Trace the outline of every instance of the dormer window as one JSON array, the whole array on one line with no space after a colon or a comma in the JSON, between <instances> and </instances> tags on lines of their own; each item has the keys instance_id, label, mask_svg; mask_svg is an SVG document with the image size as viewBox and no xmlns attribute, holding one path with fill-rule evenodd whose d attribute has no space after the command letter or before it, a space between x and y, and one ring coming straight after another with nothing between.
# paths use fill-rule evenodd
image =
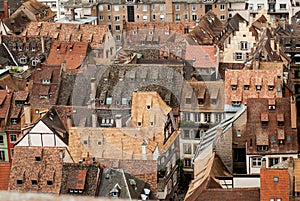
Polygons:
<instances>
[{"instance_id":1,"label":"dormer window","mask_svg":"<svg viewBox=\"0 0 300 201\"><path fill-rule=\"evenodd\" d=\"M22 51L22 49L23 49L21 45L18 46L18 51Z\"/></svg>"},{"instance_id":2,"label":"dormer window","mask_svg":"<svg viewBox=\"0 0 300 201\"><path fill-rule=\"evenodd\" d=\"M142 122L138 122L137 125L139 127L143 126L142 125Z\"/></svg>"},{"instance_id":3,"label":"dormer window","mask_svg":"<svg viewBox=\"0 0 300 201\"><path fill-rule=\"evenodd\" d=\"M244 85L244 90L249 90L249 85Z\"/></svg>"},{"instance_id":4,"label":"dormer window","mask_svg":"<svg viewBox=\"0 0 300 201\"><path fill-rule=\"evenodd\" d=\"M186 104L191 104L191 98L186 98Z\"/></svg>"},{"instance_id":5,"label":"dormer window","mask_svg":"<svg viewBox=\"0 0 300 201\"><path fill-rule=\"evenodd\" d=\"M202 98L198 98L198 103L199 105L203 105L204 103L204 99Z\"/></svg>"},{"instance_id":6,"label":"dormer window","mask_svg":"<svg viewBox=\"0 0 300 201\"><path fill-rule=\"evenodd\" d=\"M146 107L148 111L149 110L151 109L151 105L147 105Z\"/></svg>"},{"instance_id":7,"label":"dormer window","mask_svg":"<svg viewBox=\"0 0 300 201\"><path fill-rule=\"evenodd\" d=\"M274 90L274 86L273 85L269 85L268 88L269 91L273 91Z\"/></svg>"},{"instance_id":8,"label":"dormer window","mask_svg":"<svg viewBox=\"0 0 300 201\"><path fill-rule=\"evenodd\" d=\"M256 85L256 90L259 91L261 90L261 85Z\"/></svg>"},{"instance_id":9,"label":"dormer window","mask_svg":"<svg viewBox=\"0 0 300 201\"><path fill-rule=\"evenodd\" d=\"M239 101L232 101L232 106L235 107L239 107L241 104L241 102Z\"/></svg>"},{"instance_id":10,"label":"dormer window","mask_svg":"<svg viewBox=\"0 0 300 201\"><path fill-rule=\"evenodd\" d=\"M282 113L278 114L277 115L277 125L280 126L284 126L284 114Z\"/></svg>"},{"instance_id":11,"label":"dormer window","mask_svg":"<svg viewBox=\"0 0 300 201\"><path fill-rule=\"evenodd\" d=\"M237 90L237 85L231 85L232 89L233 90Z\"/></svg>"},{"instance_id":12,"label":"dormer window","mask_svg":"<svg viewBox=\"0 0 300 201\"><path fill-rule=\"evenodd\" d=\"M212 100L211 98L211 104L216 105L217 103L217 99L213 98Z\"/></svg>"},{"instance_id":13,"label":"dormer window","mask_svg":"<svg viewBox=\"0 0 300 201\"><path fill-rule=\"evenodd\" d=\"M42 82L42 84L50 84L52 82L48 79L43 79Z\"/></svg>"},{"instance_id":14,"label":"dormer window","mask_svg":"<svg viewBox=\"0 0 300 201\"><path fill-rule=\"evenodd\" d=\"M112 97L107 97L106 99L106 103L107 105L111 105L112 103Z\"/></svg>"},{"instance_id":15,"label":"dormer window","mask_svg":"<svg viewBox=\"0 0 300 201\"><path fill-rule=\"evenodd\" d=\"M23 56L19 57L19 60L20 64L24 64L23 65L27 63L27 58L24 54Z\"/></svg>"},{"instance_id":16,"label":"dormer window","mask_svg":"<svg viewBox=\"0 0 300 201\"><path fill-rule=\"evenodd\" d=\"M15 125L18 123L18 120L14 118L12 120L11 118L11 122L14 126Z\"/></svg>"},{"instance_id":17,"label":"dormer window","mask_svg":"<svg viewBox=\"0 0 300 201\"><path fill-rule=\"evenodd\" d=\"M35 159L36 162L41 162L41 157L40 156L36 156Z\"/></svg>"}]
</instances>

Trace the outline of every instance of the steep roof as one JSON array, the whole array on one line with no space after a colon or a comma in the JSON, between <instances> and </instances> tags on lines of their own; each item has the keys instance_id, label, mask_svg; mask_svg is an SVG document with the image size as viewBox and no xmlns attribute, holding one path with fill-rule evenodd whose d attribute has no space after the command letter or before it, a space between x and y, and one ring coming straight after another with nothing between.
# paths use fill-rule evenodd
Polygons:
<instances>
[{"instance_id":1,"label":"steep roof","mask_svg":"<svg viewBox=\"0 0 300 201\"><path fill-rule=\"evenodd\" d=\"M83 42L65 42L53 41L46 63L50 65L59 65L63 63L65 63L67 71L68 70L73 70L79 68L83 62L87 54L88 44L89 43Z\"/></svg>"}]
</instances>

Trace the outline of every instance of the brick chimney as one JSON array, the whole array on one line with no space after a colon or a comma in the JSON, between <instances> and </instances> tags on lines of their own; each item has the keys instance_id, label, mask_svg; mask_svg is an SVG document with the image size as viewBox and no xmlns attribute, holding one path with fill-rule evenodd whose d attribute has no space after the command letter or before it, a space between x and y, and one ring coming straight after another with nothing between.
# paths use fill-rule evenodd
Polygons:
<instances>
[{"instance_id":1,"label":"brick chimney","mask_svg":"<svg viewBox=\"0 0 300 201\"><path fill-rule=\"evenodd\" d=\"M8 1L6 0L4 2L4 16L5 20L7 18L9 18L9 10Z\"/></svg>"}]
</instances>

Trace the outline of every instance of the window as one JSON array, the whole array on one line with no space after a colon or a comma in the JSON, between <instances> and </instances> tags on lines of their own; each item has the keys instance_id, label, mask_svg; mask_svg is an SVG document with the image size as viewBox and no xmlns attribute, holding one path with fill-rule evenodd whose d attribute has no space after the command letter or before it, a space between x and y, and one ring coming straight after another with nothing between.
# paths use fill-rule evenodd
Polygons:
<instances>
[{"instance_id":1,"label":"window","mask_svg":"<svg viewBox=\"0 0 300 201\"><path fill-rule=\"evenodd\" d=\"M280 4L280 10L286 10L286 4Z\"/></svg>"},{"instance_id":2,"label":"window","mask_svg":"<svg viewBox=\"0 0 300 201\"><path fill-rule=\"evenodd\" d=\"M220 9L221 11L225 10L225 5L223 4L220 5Z\"/></svg>"},{"instance_id":3,"label":"window","mask_svg":"<svg viewBox=\"0 0 300 201\"><path fill-rule=\"evenodd\" d=\"M260 167L262 163L262 159L259 157L253 157L252 160L252 166L255 167Z\"/></svg>"},{"instance_id":4,"label":"window","mask_svg":"<svg viewBox=\"0 0 300 201\"><path fill-rule=\"evenodd\" d=\"M86 141L85 139L83 142L84 145L87 145L88 143L87 139Z\"/></svg>"},{"instance_id":5,"label":"window","mask_svg":"<svg viewBox=\"0 0 300 201\"><path fill-rule=\"evenodd\" d=\"M150 122L150 126L154 126L154 122Z\"/></svg>"},{"instance_id":6,"label":"window","mask_svg":"<svg viewBox=\"0 0 300 201\"><path fill-rule=\"evenodd\" d=\"M112 97L107 97L106 99L106 103L107 105L111 105L112 103Z\"/></svg>"},{"instance_id":7,"label":"window","mask_svg":"<svg viewBox=\"0 0 300 201\"><path fill-rule=\"evenodd\" d=\"M278 141L279 146L283 146L284 144L284 139L283 141L282 139Z\"/></svg>"},{"instance_id":8,"label":"window","mask_svg":"<svg viewBox=\"0 0 300 201\"><path fill-rule=\"evenodd\" d=\"M191 159L187 158L185 158L184 161L184 167L191 167L192 166L191 161Z\"/></svg>"},{"instance_id":9,"label":"window","mask_svg":"<svg viewBox=\"0 0 300 201\"><path fill-rule=\"evenodd\" d=\"M190 121L190 114L188 113L183 114L185 115L185 121Z\"/></svg>"},{"instance_id":10,"label":"window","mask_svg":"<svg viewBox=\"0 0 300 201\"><path fill-rule=\"evenodd\" d=\"M114 5L114 11L117 11L115 12L119 11L119 5Z\"/></svg>"},{"instance_id":11,"label":"window","mask_svg":"<svg viewBox=\"0 0 300 201\"><path fill-rule=\"evenodd\" d=\"M185 20L188 20L188 14L185 14ZM189 33L189 32L185 30L184 34L185 32L185 34L188 33Z\"/></svg>"},{"instance_id":12,"label":"window","mask_svg":"<svg viewBox=\"0 0 300 201\"><path fill-rule=\"evenodd\" d=\"M204 117L205 122L209 123L211 119L211 114L210 113L206 113L205 112Z\"/></svg>"},{"instance_id":13,"label":"window","mask_svg":"<svg viewBox=\"0 0 300 201\"><path fill-rule=\"evenodd\" d=\"M40 162L41 161L41 157L40 156L36 156L35 159L36 162Z\"/></svg>"},{"instance_id":14,"label":"window","mask_svg":"<svg viewBox=\"0 0 300 201\"><path fill-rule=\"evenodd\" d=\"M232 90L236 90L237 89L237 85L232 85Z\"/></svg>"},{"instance_id":15,"label":"window","mask_svg":"<svg viewBox=\"0 0 300 201\"><path fill-rule=\"evenodd\" d=\"M200 139L200 130L194 130L194 139ZM196 150L195 148L194 151Z\"/></svg>"},{"instance_id":16,"label":"window","mask_svg":"<svg viewBox=\"0 0 300 201\"><path fill-rule=\"evenodd\" d=\"M200 113L195 113L195 122L200 122Z\"/></svg>"},{"instance_id":17,"label":"window","mask_svg":"<svg viewBox=\"0 0 300 201\"><path fill-rule=\"evenodd\" d=\"M104 9L103 5L99 5L98 9L100 10L98 11L103 11L103 7Z\"/></svg>"},{"instance_id":18,"label":"window","mask_svg":"<svg viewBox=\"0 0 300 201\"><path fill-rule=\"evenodd\" d=\"M186 104L191 104L191 98L186 98Z\"/></svg>"},{"instance_id":19,"label":"window","mask_svg":"<svg viewBox=\"0 0 300 201\"><path fill-rule=\"evenodd\" d=\"M115 21L120 21L120 17L119 16L115 16Z\"/></svg>"},{"instance_id":20,"label":"window","mask_svg":"<svg viewBox=\"0 0 300 201\"><path fill-rule=\"evenodd\" d=\"M5 161L5 154L4 150L0 150L0 161Z\"/></svg>"},{"instance_id":21,"label":"window","mask_svg":"<svg viewBox=\"0 0 300 201\"><path fill-rule=\"evenodd\" d=\"M143 11L147 11L147 5L143 5Z\"/></svg>"},{"instance_id":22,"label":"window","mask_svg":"<svg viewBox=\"0 0 300 201\"><path fill-rule=\"evenodd\" d=\"M268 151L268 146L266 145L258 145L257 147L257 151L263 152L264 151Z\"/></svg>"},{"instance_id":23,"label":"window","mask_svg":"<svg viewBox=\"0 0 300 201\"><path fill-rule=\"evenodd\" d=\"M116 31L120 31L120 26L118 25L116 25Z\"/></svg>"},{"instance_id":24,"label":"window","mask_svg":"<svg viewBox=\"0 0 300 201\"><path fill-rule=\"evenodd\" d=\"M120 35L116 35L116 41L120 41L121 40L121 36Z\"/></svg>"},{"instance_id":25,"label":"window","mask_svg":"<svg viewBox=\"0 0 300 201\"><path fill-rule=\"evenodd\" d=\"M279 121L277 122L278 126L284 126L284 121Z\"/></svg>"},{"instance_id":26,"label":"window","mask_svg":"<svg viewBox=\"0 0 300 201\"><path fill-rule=\"evenodd\" d=\"M155 4L152 4L152 10L155 10Z\"/></svg>"},{"instance_id":27,"label":"window","mask_svg":"<svg viewBox=\"0 0 300 201\"><path fill-rule=\"evenodd\" d=\"M189 139L190 138L190 134L189 130L184 130L183 133L183 138L185 139Z\"/></svg>"},{"instance_id":28,"label":"window","mask_svg":"<svg viewBox=\"0 0 300 201\"><path fill-rule=\"evenodd\" d=\"M220 15L220 20L224 21L225 19L225 15L221 14L223 15Z\"/></svg>"},{"instance_id":29,"label":"window","mask_svg":"<svg viewBox=\"0 0 300 201\"><path fill-rule=\"evenodd\" d=\"M146 21L148 20L148 16L143 16L143 20Z\"/></svg>"},{"instance_id":30,"label":"window","mask_svg":"<svg viewBox=\"0 0 300 201\"><path fill-rule=\"evenodd\" d=\"M155 20L156 19L156 15L154 14L153 13L152 19Z\"/></svg>"},{"instance_id":31,"label":"window","mask_svg":"<svg viewBox=\"0 0 300 201\"><path fill-rule=\"evenodd\" d=\"M244 90L249 90L249 85L244 85Z\"/></svg>"},{"instance_id":32,"label":"window","mask_svg":"<svg viewBox=\"0 0 300 201\"><path fill-rule=\"evenodd\" d=\"M270 198L270 201L275 201L275 199L274 198Z\"/></svg>"},{"instance_id":33,"label":"window","mask_svg":"<svg viewBox=\"0 0 300 201\"><path fill-rule=\"evenodd\" d=\"M241 104L241 102L239 101L232 101L232 106L235 107L239 107Z\"/></svg>"},{"instance_id":34,"label":"window","mask_svg":"<svg viewBox=\"0 0 300 201\"><path fill-rule=\"evenodd\" d=\"M276 184L279 180L278 176L274 176L273 180Z\"/></svg>"},{"instance_id":35,"label":"window","mask_svg":"<svg viewBox=\"0 0 300 201\"><path fill-rule=\"evenodd\" d=\"M237 137L241 137L241 131L239 130L237 130Z\"/></svg>"},{"instance_id":36,"label":"window","mask_svg":"<svg viewBox=\"0 0 300 201\"><path fill-rule=\"evenodd\" d=\"M49 180L47 182L47 186L52 186L53 185L53 181Z\"/></svg>"},{"instance_id":37,"label":"window","mask_svg":"<svg viewBox=\"0 0 300 201\"><path fill-rule=\"evenodd\" d=\"M257 6L257 10L261 10L264 6L263 4L258 4Z\"/></svg>"},{"instance_id":38,"label":"window","mask_svg":"<svg viewBox=\"0 0 300 201\"><path fill-rule=\"evenodd\" d=\"M248 50L249 49L249 45L247 41L241 41L240 44L240 49L243 50Z\"/></svg>"},{"instance_id":39,"label":"window","mask_svg":"<svg viewBox=\"0 0 300 201\"><path fill-rule=\"evenodd\" d=\"M184 143L183 146L183 153L186 154L191 154L191 144L189 143Z\"/></svg>"},{"instance_id":40,"label":"window","mask_svg":"<svg viewBox=\"0 0 300 201\"><path fill-rule=\"evenodd\" d=\"M4 144L4 136L2 135L0 135L0 144Z\"/></svg>"},{"instance_id":41,"label":"window","mask_svg":"<svg viewBox=\"0 0 300 201\"><path fill-rule=\"evenodd\" d=\"M260 91L261 89L261 85L256 85L256 91Z\"/></svg>"},{"instance_id":42,"label":"window","mask_svg":"<svg viewBox=\"0 0 300 201\"><path fill-rule=\"evenodd\" d=\"M175 10L178 11L180 10L180 4L175 4Z\"/></svg>"},{"instance_id":43,"label":"window","mask_svg":"<svg viewBox=\"0 0 300 201\"><path fill-rule=\"evenodd\" d=\"M22 180L17 180L17 186L22 186L23 182Z\"/></svg>"},{"instance_id":44,"label":"window","mask_svg":"<svg viewBox=\"0 0 300 201\"><path fill-rule=\"evenodd\" d=\"M37 186L37 180L31 180L32 187L33 186Z\"/></svg>"},{"instance_id":45,"label":"window","mask_svg":"<svg viewBox=\"0 0 300 201\"><path fill-rule=\"evenodd\" d=\"M276 201L282 201L282 199L280 198L276 198Z\"/></svg>"},{"instance_id":46,"label":"window","mask_svg":"<svg viewBox=\"0 0 300 201\"><path fill-rule=\"evenodd\" d=\"M102 145L102 141L98 141L97 143L99 146Z\"/></svg>"},{"instance_id":47,"label":"window","mask_svg":"<svg viewBox=\"0 0 300 201\"><path fill-rule=\"evenodd\" d=\"M269 167L271 167L279 163L279 158L269 158Z\"/></svg>"},{"instance_id":48,"label":"window","mask_svg":"<svg viewBox=\"0 0 300 201\"><path fill-rule=\"evenodd\" d=\"M202 98L198 98L198 103L199 105L203 105L204 103L204 99Z\"/></svg>"},{"instance_id":49,"label":"window","mask_svg":"<svg viewBox=\"0 0 300 201\"><path fill-rule=\"evenodd\" d=\"M263 126L268 126L268 121L262 121L261 124Z\"/></svg>"},{"instance_id":50,"label":"window","mask_svg":"<svg viewBox=\"0 0 300 201\"><path fill-rule=\"evenodd\" d=\"M216 123L217 123L221 122L222 118L222 114L217 113L216 115L215 113L215 117Z\"/></svg>"},{"instance_id":51,"label":"window","mask_svg":"<svg viewBox=\"0 0 300 201\"><path fill-rule=\"evenodd\" d=\"M192 6L192 11L196 11L197 7L196 3L195 5L194 3Z\"/></svg>"},{"instance_id":52,"label":"window","mask_svg":"<svg viewBox=\"0 0 300 201\"><path fill-rule=\"evenodd\" d=\"M239 61L243 59L242 54L243 53L235 53L235 60L238 60Z\"/></svg>"},{"instance_id":53,"label":"window","mask_svg":"<svg viewBox=\"0 0 300 201\"><path fill-rule=\"evenodd\" d=\"M10 136L10 140L11 144L12 142L16 142L17 140L17 135L13 134L11 134Z\"/></svg>"},{"instance_id":54,"label":"window","mask_svg":"<svg viewBox=\"0 0 300 201\"><path fill-rule=\"evenodd\" d=\"M176 18L175 16L176 20L176 21L180 21L180 14L176 14Z\"/></svg>"},{"instance_id":55,"label":"window","mask_svg":"<svg viewBox=\"0 0 300 201\"><path fill-rule=\"evenodd\" d=\"M197 15L195 14L192 15L192 19L193 21L197 20Z\"/></svg>"},{"instance_id":56,"label":"window","mask_svg":"<svg viewBox=\"0 0 300 201\"><path fill-rule=\"evenodd\" d=\"M140 127L142 126L142 122L137 122L137 126Z\"/></svg>"},{"instance_id":57,"label":"window","mask_svg":"<svg viewBox=\"0 0 300 201\"><path fill-rule=\"evenodd\" d=\"M123 105L127 105L127 98L122 98L121 103Z\"/></svg>"},{"instance_id":58,"label":"window","mask_svg":"<svg viewBox=\"0 0 300 201\"><path fill-rule=\"evenodd\" d=\"M165 9L165 5L163 4L161 5L160 6L160 11L163 11Z\"/></svg>"},{"instance_id":59,"label":"window","mask_svg":"<svg viewBox=\"0 0 300 201\"><path fill-rule=\"evenodd\" d=\"M164 15L160 15L160 20L164 20Z\"/></svg>"}]
</instances>

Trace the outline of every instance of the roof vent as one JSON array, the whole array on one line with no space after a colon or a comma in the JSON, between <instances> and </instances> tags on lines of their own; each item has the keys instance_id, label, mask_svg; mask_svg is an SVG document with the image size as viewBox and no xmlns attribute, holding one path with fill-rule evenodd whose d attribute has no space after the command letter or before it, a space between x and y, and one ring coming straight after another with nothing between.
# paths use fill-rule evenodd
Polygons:
<instances>
[{"instance_id":1,"label":"roof vent","mask_svg":"<svg viewBox=\"0 0 300 201\"><path fill-rule=\"evenodd\" d=\"M132 186L136 186L136 181L133 179L129 179L130 185Z\"/></svg>"}]
</instances>

